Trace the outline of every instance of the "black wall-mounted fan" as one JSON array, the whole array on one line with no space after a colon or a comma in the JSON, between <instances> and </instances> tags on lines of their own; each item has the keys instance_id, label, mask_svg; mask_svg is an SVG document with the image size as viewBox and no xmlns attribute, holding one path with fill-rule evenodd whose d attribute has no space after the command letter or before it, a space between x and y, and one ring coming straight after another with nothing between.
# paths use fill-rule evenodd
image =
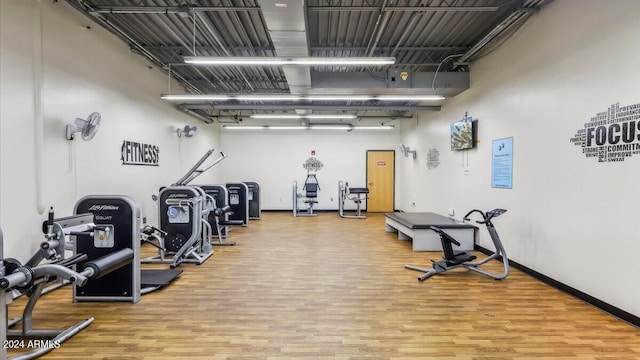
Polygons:
<instances>
[{"instance_id":1,"label":"black wall-mounted fan","mask_svg":"<svg viewBox=\"0 0 640 360\"><path fill-rule=\"evenodd\" d=\"M196 134L198 130L196 126L191 126L187 125L183 128L179 128L176 130L178 138L183 136L188 137L192 137Z\"/></svg>"},{"instance_id":2,"label":"black wall-mounted fan","mask_svg":"<svg viewBox=\"0 0 640 360\"><path fill-rule=\"evenodd\" d=\"M97 132L101 119L101 115L97 112L93 112L86 119L77 118L74 120L74 124L70 124L66 125L66 138L69 140L73 140L75 137L75 133L80 132L81 136L84 141L89 141L94 137Z\"/></svg>"}]
</instances>

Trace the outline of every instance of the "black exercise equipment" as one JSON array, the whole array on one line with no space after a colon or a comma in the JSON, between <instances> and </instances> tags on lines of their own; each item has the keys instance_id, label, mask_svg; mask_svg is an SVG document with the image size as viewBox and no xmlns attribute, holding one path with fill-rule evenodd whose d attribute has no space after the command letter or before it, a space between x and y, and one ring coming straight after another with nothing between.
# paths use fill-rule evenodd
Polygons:
<instances>
[{"instance_id":1,"label":"black exercise equipment","mask_svg":"<svg viewBox=\"0 0 640 360\"><path fill-rule=\"evenodd\" d=\"M169 263L172 269L183 263L194 263L200 265L215 253L210 244L211 228L207 219L214 203L213 199L204 192L201 188L193 186L173 186L162 189L158 197L159 221L159 228L166 233L158 247L158 255L142 259L142 263Z\"/></svg>"},{"instance_id":2,"label":"black exercise equipment","mask_svg":"<svg viewBox=\"0 0 640 360\"><path fill-rule=\"evenodd\" d=\"M339 204L339 213L340 217L347 218L358 218L362 219L366 218L366 215L362 215L361 210L362 202L367 199L365 198L369 192L369 188L350 188L348 182L339 181L339 193L338 198ZM353 201L357 205L356 214L354 215L345 215L344 210L344 204L346 199Z\"/></svg>"},{"instance_id":3,"label":"black exercise equipment","mask_svg":"<svg viewBox=\"0 0 640 360\"><path fill-rule=\"evenodd\" d=\"M215 235L216 233L219 241L212 241L212 245L234 245L237 243L234 241L228 241L223 237L222 233L228 233L228 226L242 226L243 222L240 220L229 220L228 217L231 212L231 207L228 205L221 207L216 207L211 213L209 218L215 227Z\"/></svg>"},{"instance_id":4,"label":"black exercise equipment","mask_svg":"<svg viewBox=\"0 0 640 360\"><path fill-rule=\"evenodd\" d=\"M460 246L460 243L441 229L432 225L429 228L439 234L443 249L444 255L443 260L437 261L432 260L432 269L419 267L411 265L405 265L406 269L424 272L418 279L423 281L436 274L440 274L453 269L462 267L489 277L496 280L501 280L505 278L509 275L509 263L506 252L495 228L492 222L492 219L501 215L507 211L507 210L497 208L484 213L476 209L470 211L464 216L463 221L470 221L469 216L475 212L479 213L483 219L476 221L479 224L484 224L488 230L496 251L491 255L477 262L471 262L477 258L474 254L464 251L457 251L453 250L453 244ZM478 268L480 266L501 256L504 270L501 274L494 274Z\"/></svg>"},{"instance_id":5,"label":"black exercise equipment","mask_svg":"<svg viewBox=\"0 0 640 360\"><path fill-rule=\"evenodd\" d=\"M314 212L314 205L318 203L317 199L320 188L316 175L317 172L324 166L321 161L318 160L313 156L305 161L302 166L308 172L302 189L305 193L303 194L298 193L298 185L296 181L293 182L293 192L292 196L293 204L293 217L302 216L318 216ZM306 209L300 209L298 206L298 201L300 198L304 198L303 202L307 205ZM314 151L312 151L312 155L316 155Z\"/></svg>"},{"instance_id":6,"label":"black exercise equipment","mask_svg":"<svg viewBox=\"0 0 640 360\"><path fill-rule=\"evenodd\" d=\"M221 185L195 185L202 189L208 196L212 197L215 202L215 207L223 207L228 205L228 191L226 187ZM218 230L215 223L215 219L214 215L211 211L208 219L211 227L213 236L221 236L222 238L226 238L228 231L227 225L222 227ZM228 216L226 216L220 220L224 221L228 220ZM238 225L243 225L240 221Z\"/></svg>"},{"instance_id":7,"label":"black exercise equipment","mask_svg":"<svg viewBox=\"0 0 640 360\"><path fill-rule=\"evenodd\" d=\"M130 197L121 195L89 195L77 200L73 213L77 214L92 213L95 225L107 230L103 239L97 238L95 233L76 234L75 253L85 253L92 259L120 249L133 249L136 258L130 265L123 267L116 272L80 289L76 287L74 291L74 301L130 301L137 302L141 294L145 294L167 285L181 274L182 270L162 269L140 269L140 239L142 238L153 244L151 238L158 239L157 234L162 234L161 230L148 226L144 227L145 235L141 235L140 224L140 211L138 206Z\"/></svg>"},{"instance_id":8,"label":"black exercise equipment","mask_svg":"<svg viewBox=\"0 0 640 360\"><path fill-rule=\"evenodd\" d=\"M260 189L259 184L255 182L243 182L247 185L248 189L249 214L249 219L254 220L259 220L261 217Z\"/></svg>"},{"instance_id":9,"label":"black exercise equipment","mask_svg":"<svg viewBox=\"0 0 640 360\"><path fill-rule=\"evenodd\" d=\"M174 268L183 263L190 263L201 264L209 258L214 252L210 243L212 229L208 221L209 214L215 207L213 198L205 193L201 188L194 186L186 186L194 179L226 158L226 154L220 152L221 156L207 165L202 165L213 153L215 149L209 149L186 174L169 187L161 188L159 195L151 197L158 202L159 218L159 229L165 233L157 247L159 251L158 255L143 259L143 263L170 263L170 267Z\"/></svg>"},{"instance_id":10,"label":"black exercise equipment","mask_svg":"<svg viewBox=\"0 0 640 360\"><path fill-rule=\"evenodd\" d=\"M317 199L320 188L317 178L315 174L308 174L304 184L303 185L303 194L298 193L297 183L295 180L293 183L293 217L302 216L318 216L314 211L314 205L318 203ZM307 205L306 209L300 209L298 206L298 199L304 198L303 203Z\"/></svg>"},{"instance_id":11,"label":"black exercise equipment","mask_svg":"<svg viewBox=\"0 0 640 360\"><path fill-rule=\"evenodd\" d=\"M82 267L79 262L87 260L86 254L78 255L72 259L61 259L59 263L50 263L33 266L22 265L16 259L5 259L3 251L3 236L0 228L0 342L4 346L0 346L0 359L7 359L7 349L5 345L8 340L38 340L38 347L30 351L15 356L10 359L32 359L47 353L88 326L94 321L93 317L84 320L64 330L37 330L33 328L33 311L45 284L53 278L60 278L78 286L84 286L92 281L100 280L101 276L105 276L132 262L134 258L134 252L130 249L123 249L86 262ZM7 317L8 313L7 308L13 299L11 293L14 289L28 295L29 299L24 309L22 317L8 321ZM21 322L23 327L19 330L8 330L13 326ZM81 271L75 271L69 267L73 265L80 267Z\"/></svg>"},{"instance_id":12,"label":"black exercise equipment","mask_svg":"<svg viewBox=\"0 0 640 360\"><path fill-rule=\"evenodd\" d=\"M249 197L248 195L249 191L248 186L244 183L226 183L225 185L228 191L229 197L228 205L230 206L230 210L228 218L230 220L237 220L242 221L242 225L246 228L249 224Z\"/></svg>"},{"instance_id":13,"label":"black exercise equipment","mask_svg":"<svg viewBox=\"0 0 640 360\"><path fill-rule=\"evenodd\" d=\"M212 236L218 237L218 241L211 241L211 245L235 245L235 242L229 241L224 241L227 237L231 226L243 226L244 222L241 220L233 220L229 219L231 209L229 205L229 192L226 186L218 185L198 185L207 195L213 198L215 204L213 211L210 211L208 217L208 222L212 229Z\"/></svg>"}]
</instances>

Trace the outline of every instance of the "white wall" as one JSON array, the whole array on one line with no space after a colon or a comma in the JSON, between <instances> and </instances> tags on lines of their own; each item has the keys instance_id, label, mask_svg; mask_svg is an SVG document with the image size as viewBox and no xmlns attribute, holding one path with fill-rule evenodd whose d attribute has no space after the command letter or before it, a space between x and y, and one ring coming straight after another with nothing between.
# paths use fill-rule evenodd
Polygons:
<instances>
[{"instance_id":1,"label":"white wall","mask_svg":"<svg viewBox=\"0 0 640 360\"><path fill-rule=\"evenodd\" d=\"M31 255L42 238L40 224L47 216L37 210L36 179L41 178L43 193L41 203L45 207L53 206L57 216L71 215L76 199L87 194L122 194L131 196L141 207L141 213L156 225L157 211L151 196L161 187L178 179L210 148L218 148L219 132L216 126L209 126L177 110L159 99L160 94L167 91L168 77L155 68L148 69L146 60L130 51L126 44L79 13L63 2L9 0L0 2L0 164L0 223L5 235L5 255L24 260ZM156 145L160 148L159 167L121 165L120 150L124 140ZM101 112L102 119L98 133L90 142L79 139L67 141L63 129L77 117L84 118L94 111ZM187 124L197 125L200 131L195 137L188 139L176 137L175 129ZM38 141L36 118L42 108L44 136ZM37 172L36 143L42 144L42 173ZM216 174L212 172L201 176L206 181L217 182ZM41 93L41 107L37 105Z\"/></svg>"},{"instance_id":2,"label":"white wall","mask_svg":"<svg viewBox=\"0 0 640 360\"><path fill-rule=\"evenodd\" d=\"M333 210L338 209L338 184L339 180L348 181L351 187L366 187L366 150L398 150L400 141L400 132L396 130L382 130L324 131L310 130L254 131L222 130L221 139L222 150L230 156L218 168L220 179L225 182L242 181L255 181L261 186L261 200L263 209L292 209L292 184L294 180L298 182L298 192L302 193L302 186L308 174L302 165L311 155L311 149L316 151L315 157L325 165L317 174L317 179L320 185L317 208ZM396 151L396 167L404 159ZM353 202L349 201L345 202L345 209L354 209ZM399 194L396 188L396 200Z\"/></svg>"},{"instance_id":3,"label":"white wall","mask_svg":"<svg viewBox=\"0 0 640 360\"><path fill-rule=\"evenodd\" d=\"M471 89L446 102L441 113L419 113L417 126L410 122L402 123L402 142L418 148L421 159L426 159L427 148L439 148L441 165L428 171L425 161L401 164L402 188L415 190L411 194L404 192L398 205L403 209L445 213L453 207L459 219L471 208L489 209L497 207L508 209L507 213L495 221L509 255L513 260L640 317L640 260L640 237L637 226L640 171L640 154L619 163L602 163L583 155L581 147L573 145L569 140L592 117L618 102L622 106L640 103L640 73L636 66L626 66L628 60L640 57L640 49L635 45L640 34L640 24L636 16L640 11L640 2L630 0L613 2L565 0L553 2L532 18L506 43L493 53L472 65ZM514 177L512 190L491 188L491 140L514 137ZM450 152L449 125L467 113L479 122L477 149L464 152ZM490 248L489 238L483 228L482 245Z\"/></svg>"}]
</instances>

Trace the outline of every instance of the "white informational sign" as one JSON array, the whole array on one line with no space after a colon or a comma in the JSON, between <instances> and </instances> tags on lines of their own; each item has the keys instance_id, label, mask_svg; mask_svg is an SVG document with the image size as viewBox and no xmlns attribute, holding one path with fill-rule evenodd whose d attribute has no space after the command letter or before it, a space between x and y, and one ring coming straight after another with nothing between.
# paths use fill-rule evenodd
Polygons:
<instances>
[{"instance_id":1,"label":"white informational sign","mask_svg":"<svg viewBox=\"0 0 640 360\"><path fill-rule=\"evenodd\" d=\"M492 163L491 184L492 188L499 188L512 189L513 181L513 137L493 140L492 149Z\"/></svg>"}]
</instances>

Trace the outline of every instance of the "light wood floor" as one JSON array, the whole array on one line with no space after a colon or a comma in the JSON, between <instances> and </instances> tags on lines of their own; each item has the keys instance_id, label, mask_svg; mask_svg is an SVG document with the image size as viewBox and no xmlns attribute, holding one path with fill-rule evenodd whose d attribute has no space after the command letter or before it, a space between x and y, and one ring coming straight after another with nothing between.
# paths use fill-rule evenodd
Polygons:
<instances>
[{"instance_id":1,"label":"light wood floor","mask_svg":"<svg viewBox=\"0 0 640 360\"><path fill-rule=\"evenodd\" d=\"M342 219L335 213L323 213L315 218L293 218L290 213L263 213L263 220L251 222L248 228L233 229L230 237L239 243L233 247L216 247L216 254L202 266L184 265L182 277L164 290L143 296L141 303L72 303L70 287L44 296L36 308L34 326L63 327L90 316L96 317L92 325L44 357L50 359L410 359L640 359L640 330L515 270L504 281L495 281L465 270L456 270L421 283L416 280L417 272L402 269L405 263L426 265L429 258L440 258L440 253L412 253L411 245L384 231L384 216L371 213L366 220ZM22 299L10 306L10 314L17 316L23 303ZM498 271L496 263L488 267Z\"/></svg>"}]
</instances>

